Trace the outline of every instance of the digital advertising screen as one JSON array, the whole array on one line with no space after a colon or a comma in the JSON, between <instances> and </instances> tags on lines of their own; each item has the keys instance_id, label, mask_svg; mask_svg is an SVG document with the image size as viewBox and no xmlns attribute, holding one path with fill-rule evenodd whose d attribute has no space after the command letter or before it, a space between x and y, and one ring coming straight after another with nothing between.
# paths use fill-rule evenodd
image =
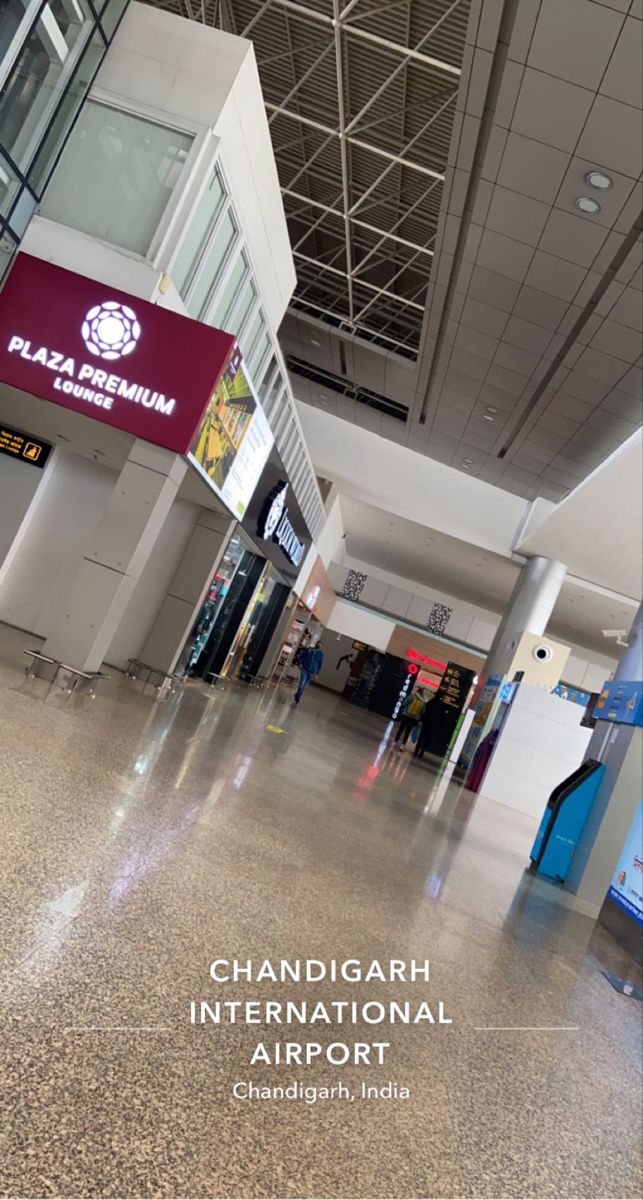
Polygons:
<instances>
[{"instance_id":1,"label":"digital advertising screen","mask_svg":"<svg viewBox=\"0 0 643 1200\"><path fill-rule=\"evenodd\" d=\"M643 800L642 800L633 821L607 895L610 899L639 923L643 925Z\"/></svg>"},{"instance_id":2,"label":"digital advertising screen","mask_svg":"<svg viewBox=\"0 0 643 1200\"><path fill-rule=\"evenodd\" d=\"M239 519L243 518L268 458L274 440L268 423L243 364L240 351L236 347L210 400L202 423L195 440L190 457L206 476L228 508Z\"/></svg>"}]
</instances>

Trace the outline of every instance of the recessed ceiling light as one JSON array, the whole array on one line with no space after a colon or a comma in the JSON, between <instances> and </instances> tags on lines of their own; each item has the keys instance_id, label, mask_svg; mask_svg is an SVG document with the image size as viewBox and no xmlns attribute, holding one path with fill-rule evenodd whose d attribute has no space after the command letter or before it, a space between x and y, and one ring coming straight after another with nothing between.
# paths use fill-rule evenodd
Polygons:
<instances>
[{"instance_id":1,"label":"recessed ceiling light","mask_svg":"<svg viewBox=\"0 0 643 1200\"><path fill-rule=\"evenodd\" d=\"M311 337L310 339L310 343L315 346L318 347L321 345L320 341L318 339Z\"/></svg>"},{"instance_id":2,"label":"recessed ceiling light","mask_svg":"<svg viewBox=\"0 0 643 1200\"><path fill-rule=\"evenodd\" d=\"M575 205L581 212L589 214L598 214L601 210L601 206L597 201L590 197L580 197L575 200Z\"/></svg>"},{"instance_id":3,"label":"recessed ceiling light","mask_svg":"<svg viewBox=\"0 0 643 1200\"><path fill-rule=\"evenodd\" d=\"M600 190L609 190L613 184L611 177L605 173L600 171L589 171L584 177L586 182L591 186Z\"/></svg>"},{"instance_id":4,"label":"recessed ceiling light","mask_svg":"<svg viewBox=\"0 0 643 1200\"><path fill-rule=\"evenodd\" d=\"M491 413L484 413L482 418L490 422L494 422L495 420L495 416Z\"/></svg>"},{"instance_id":5,"label":"recessed ceiling light","mask_svg":"<svg viewBox=\"0 0 643 1200\"><path fill-rule=\"evenodd\" d=\"M486 412L492 415L497 415L499 411L497 407L490 405L485 405L485 412Z\"/></svg>"}]
</instances>

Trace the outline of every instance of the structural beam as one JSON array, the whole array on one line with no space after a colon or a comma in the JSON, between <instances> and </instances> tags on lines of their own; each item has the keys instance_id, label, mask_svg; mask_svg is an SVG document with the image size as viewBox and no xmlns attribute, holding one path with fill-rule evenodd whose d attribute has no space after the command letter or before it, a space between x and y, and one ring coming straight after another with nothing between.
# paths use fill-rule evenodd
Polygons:
<instances>
[{"instance_id":1,"label":"structural beam","mask_svg":"<svg viewBox=\"0 0 643 1200\"><path fill-rule=\"evenodd\" d=\"M415 251L432 257L434 252L426 246L420 245L397 235L393 232L389 232L356 218L349 213L349 219L352 224L365 229L380 237L384 240L388 239ZM343 212L290 189L282 189L283 194L311 207L320 210L326 214L340 220L344 219ZM368 255L375 252L376 247ZM414 207L420 202L419 200Z\"/></svg>"}]
</instances>

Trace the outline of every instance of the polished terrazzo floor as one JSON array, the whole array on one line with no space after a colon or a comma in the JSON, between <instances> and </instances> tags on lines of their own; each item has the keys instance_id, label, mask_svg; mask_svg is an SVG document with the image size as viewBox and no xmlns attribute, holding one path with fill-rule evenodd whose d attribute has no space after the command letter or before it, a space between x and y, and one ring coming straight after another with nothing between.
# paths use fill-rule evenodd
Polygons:
<instances>
[{"instance_id":1,"label":"polished terrazzo floor","mask_svg":"<svg viewBox=\"0 0 643 1200\"><path fill-rule=\"evenodd\" d=\"M600 973L602 964L625 976L629 968L612 941L554 890L524 873L534 822L481 798L474 798L387 746L385 724L312 687L296 712L281 698L242 689L208 691L192 685L162 705L113 680L95 702L70 700L25 677L19 651L33 640L0 627L0 726L3 848L0 863L2 990L0 1195L17 1197L639 1197L641 1006L614 991ZM323 1028L189 1025L191 999L418 999L423 989L397 984L292 986L243 985L223 996L207 976L212 959L431 959L430 1005L443 1001L452 1025ZM247 1066L254 1045L279 1039L391 1041L387 1066L354 1068ZM230 1096L233 1083L249 1078L260 1084L370 1085L394 1080L412 1092L408 1100L242 1102Z\"/></svg>"}]
</instances>

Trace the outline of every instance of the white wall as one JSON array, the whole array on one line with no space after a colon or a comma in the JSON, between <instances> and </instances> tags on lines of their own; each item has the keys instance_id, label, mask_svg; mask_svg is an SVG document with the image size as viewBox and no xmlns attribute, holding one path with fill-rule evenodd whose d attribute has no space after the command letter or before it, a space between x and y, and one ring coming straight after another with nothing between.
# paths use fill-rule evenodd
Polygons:
<instances>
[{"instance_id":1,"label":"white wall","mask_svg":"<svg viewBox=\"0 0 643 1200\"><path fill-rule=\"evenodd\" d=\"M361 609L347 602L338 599L329 622L328 629L345 635L351 639L360 640L379 650L384 651L390 639L394 624L393 620Z\"/></svg>"},{"instance_id":2,"label":"white wall","mask_svg":"<svg viewBox=\"0 0 643 1200\"><path fill-rule=\"evenodd\" d=\"M0 586L0 620L45 637L48 631L47 614L62 598L85 547L95 528L116 480L116 472L93 461L59 449L47 485L46 503L38 506L23 536L10 570Z\"/></svg>"},{"instance_id":3,"label":"white wall","mask_svg":"<svg viewBox=\"0 0 643 1200\"><path fill-rule=\"evenodd\" d=\"M490 647L500 620L499 615L441 592L366 563L346 554L342 563L333 562L330 572L333 584L341 589L349 569L354 569L368 576L360 601L370 607L376 608L424 628L434 603L441 603L453 608L444 636L477 649L485 650Z\"/></svg>"},{"instance_id":4,"label":"white wall","mask_svg":"<svg viewBox=\"0 0 643 1200\"><path fill-rule=\"evenodd\" d=\"M326 568L332 560L343 559L343 544L345 531L339 493L334 490L330 494L327 506L327 520L317 539L318 552Z\"/></svg>"},{"instance_id":5,"label":"white wall","mask_svg":"<svg viewBox=\"0 0 643 1200\"><path fill-rule=\"evenodd\" d=\"M643 543L643 507L641 501L643 493L643 432L639 430L620 446L567 497L538 523L530 526L516 548L520 553L545 555L565 562L570 573L638 601L641 597L643 566L641 550Z\"/></svg>"},{"instance_id":6,"label":"white wall","mask_svg":"<svg viewBox=\"0 0 643 1200\"><path fill-rule=\"evenodd\" d=\"M544 689L523 686L518 689L481 789L483 796L539 819L553 788L581 764L593 730L580 726L584 710L582 706L566 701Z\"/></svg>"},{"instance_id":7,"label":"white wall","mask_svg":"<svg viewBox=\"0 0 643 1200\"><path fill-rule=\"evenodd\" d=\"M562 676L563 681L588 692L596 692L600 690L604 682L612 677L616 665L615 661L606 657L602 658L593 652L589 652L579 647L573 647L573 652L569 657Z\"/></svg>"},{"instance_id":8,"label":"white wall","mask_svg":"<svg viewBox=\"0 0 643 1200\"><path fill-rule=\"evenodd\" d=\"M510 554L519 527L529 506L527 501L374 433L308 404L298 402L298 410L306 439L317 474L338 484L342 493L424 525L430 512L432 528L501 554Z\"/></svg>"},{"instance_id":9,"label":"white wall","mask_svg":"<svg viewBox=\"0 0 643 1200\"><path fill-rule=\"evenodd\" d=\"M140 654L161 605L188 544L198 517L199 509L191 503L181 500L175 500L130 600L122 621L105 657L105 662L120 669L125 668L129 659Z\"/></svg>"},{"instance_id":10,"label":"white wall","mask_svg":"<svg viewBox=\"0 0 643 1200\"><path fill-rule=\"evenodd\" d=\"M45 473L19 460L15 460L3 455L0 459L0 569L39 486Z\"/></svg>"},{"instance_id":11,"label":"white wall","mask_svg":"<svg viewBox=\"0 0 643 1200\"><path fill-rule=\"evenodd\" d=\"M117 471L59 448L47 478L44 502L35 507L16 551L10 570L0 584L0 620L45 638L49 632L48 617L65 595L71 578L96 527L118 477ZM109 664L124 667L128 658L139 653L192 532L199 509L186 501L175 501L133 595L107 657Z\"/></svg>"},{"instance_id":12,"label":"white wall","mask_svg":"<svg viewBox=\"0 0 643 1200\"><path fill-rule=\"evenodd\" d=\"M500 621L500 615L427 587L346 555L345 561L329 563L328 569L332 584L340 593L349 568L359 571L369 576L359 601L366 606L379 609L409 623L424 627L433 603L443 603L454 609L444 636L477 650L489 650ZM564 682L588 691L598 691L605 680L612 676L616 660L573 644L563 675Z\"/></svg>"}]
</instances>

